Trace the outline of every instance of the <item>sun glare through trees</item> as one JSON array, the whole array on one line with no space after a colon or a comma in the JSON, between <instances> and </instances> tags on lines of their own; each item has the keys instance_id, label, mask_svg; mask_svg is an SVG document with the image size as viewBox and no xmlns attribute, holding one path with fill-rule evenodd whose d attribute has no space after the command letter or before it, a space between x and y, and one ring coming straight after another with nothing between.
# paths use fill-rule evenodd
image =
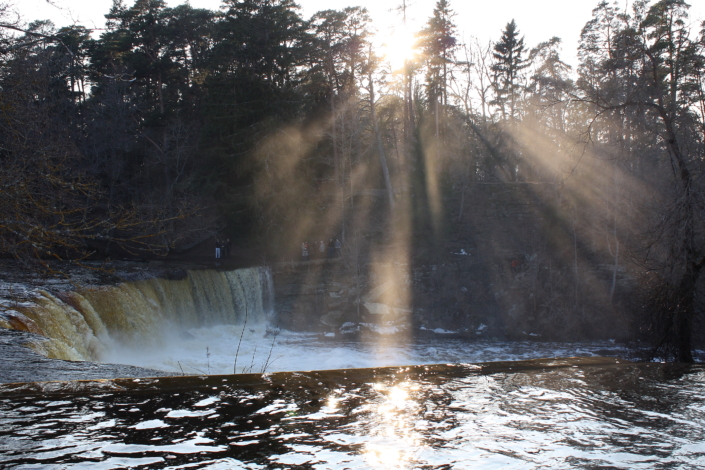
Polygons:
<instances>
[{"instance_id":1,"label":"sun glare through trees","mask_svg":"<svg viewBox=\"0 0 705 470\"><path fill-rule=\"evenodd\" d=\"M628 5L599 1L579 32L578 65L572 68L563 58L562 40L547 30L544 42L528 44L522 24L505 11L504 27L488 42L462 36L451 0L438 0L418 27L404 21L407 4L400 1L395 24L378 24L364 7L319 10L307 18L293 0L225 0L217 11L157 0L115 1L106 13L106 29L94 32L79 25L58 28L50 22L19 19L8 3L0 7L0 252L28 264L54 259L169 256L228 239L259 261L308 262L316 246L337 253L348 274L361 282L369 277L389 283L385 302L411 321L476 326L489 322L506 337L522 337L539 330L545 338L605 338L614 333L648 345L650 357L692 361L692 348L704 341L702 324L705 251L705 26L683 0L636 1ZM422 277L429 290L423 294L409 286ZM438 308L432 312L422 299L432 297Z\"/></svg>"}]
</instances>

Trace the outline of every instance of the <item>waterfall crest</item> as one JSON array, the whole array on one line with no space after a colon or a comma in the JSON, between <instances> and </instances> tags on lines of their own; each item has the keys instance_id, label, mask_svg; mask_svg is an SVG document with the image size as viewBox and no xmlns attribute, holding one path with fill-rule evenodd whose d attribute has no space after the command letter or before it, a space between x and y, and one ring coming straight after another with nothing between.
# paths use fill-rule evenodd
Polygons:
<instances>
[{"instance_id":1,"label":"waterfall crest","mask_svg":"<svg viewBox=\"0 0 705 470\"><path fill-rule=\"evenodd\" d=\"M50 358L100 361L113 344L125 346L158 346L166 331L175 332L195 327L223 324L229 325L262 323L269 320L273 311L271 274L268 269L256 267L223 272L212 270L189 271L185 280L152 279L128 282L113 286L81 289L54 295L42 290L31 306L24 306L17 309L32 325L35 331L47 337L50 341L31 345L34 349Z\"/></svg>"}]
</instances>

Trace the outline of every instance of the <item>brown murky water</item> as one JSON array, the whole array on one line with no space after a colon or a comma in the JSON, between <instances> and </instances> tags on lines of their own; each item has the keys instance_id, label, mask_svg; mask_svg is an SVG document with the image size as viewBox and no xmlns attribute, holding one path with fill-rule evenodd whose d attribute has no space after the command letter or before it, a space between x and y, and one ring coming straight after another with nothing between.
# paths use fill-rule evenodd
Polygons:
<instances>
[{"instance_id":1,"label":"brown murky water","mask_svg":"<svg viewBox=\"0 0 705 470\"><path fill-rule=\"evenodd\" d=\"M169 469L389 469L400 468L439 469L462 468L699 469L705 467L705 369L702 365L632 364L610 358L542 360L473 365L442 365L237 376L188 377L32 384L0 385L0 467L23 469L107 469L130 468Z\"/></svg>"}]
</instances>

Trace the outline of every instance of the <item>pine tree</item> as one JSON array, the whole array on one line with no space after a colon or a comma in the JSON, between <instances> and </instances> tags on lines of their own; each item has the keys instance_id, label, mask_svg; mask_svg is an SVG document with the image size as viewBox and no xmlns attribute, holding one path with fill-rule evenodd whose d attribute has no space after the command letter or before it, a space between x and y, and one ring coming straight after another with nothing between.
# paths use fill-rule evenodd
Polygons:
<instances>
[{"instance_id":1,"label":"pine tree","mask_svg":"<svg viewBox=\"0 0 705 470\"><path fill-rule=\"evenodd\" d=\"M699 310L699 285L705 264L704 188L701 183L705 170L702 162L704 118L693 111L704 108L705 102L701 79L705 53L705 42L692 38L688 26L688 5L682 0L662 0L649 7L645 1L635 3L632 17L615 11L606 16L603 3L595 11L596 18L618 18L622 23L616 32L613 27L614 21L592 21L584 31L583 63L581 71L582 102L593 106L595 118L591 121L594 136L599 139L613 138L609 131L597 128L598 119L606 120L608 127L616 115L626 121L632 133L651 142L648 151L640 152L642 161L651 158L654 190L661 195L660 206L653 214L653 224L644 234L643 263L654 276L644 308L647 317L641 320L653 343L652 356L692 363L694 322ZM594 78L595 73L608 79Z\"/></svg>"},{"instance_id":2,"label":"pine tree","mask_svg":"<svg viewBox=\"0 0 705 470\"><path fill-rule=\"evenodd\" d=\"M493 55L495 62L492 67L494 74L495 104L500 107L503 119L516 117L517 105L521 92L524 88L521 71L528 66L528 61L523 57L526 51L523 37L519 38L519 32L516 24L513 20L507 24L500 40L495 46Z\"/></svg>"},{"instance_id":3,"label":"pine tree","mask_svg":"<svg viewBox=\"0 0 705 470\"><path fill-rule=\"evenodd\" d=\"M429 104L438 103L448 105L447 93L449 65L454 63L454 52L457 46L456 27L453 21L454 13L447 0L438 0L434 9L432 17L428 20L426 28L421 33L422 44L427 63L426 80L426 93Z\"/></svg>"}]
</instances>

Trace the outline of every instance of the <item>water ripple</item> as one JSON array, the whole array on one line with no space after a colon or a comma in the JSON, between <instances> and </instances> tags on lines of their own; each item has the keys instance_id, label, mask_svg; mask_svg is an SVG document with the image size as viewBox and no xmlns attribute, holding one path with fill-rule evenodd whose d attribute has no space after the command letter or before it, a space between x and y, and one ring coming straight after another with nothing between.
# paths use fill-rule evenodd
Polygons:
<instances>
[{"instance_id":1,"label":"water ripple","mask_svg":"<svg viewBox=\"0 0 705 470\"><path fill-rule=\"evenodd\" d=\"M105 382L11 386L0 388L0 467L23 469L107 469L130 468L169 469L253 469L276 468L338 469L561 468L662 469L693 469L705 467L705 371L703 367L647 364L617 364L615 360L575 359L475 365L447 365L243 376L165 378L141 381L117 380L108 387Z\"/></svg>"}]
</instances>

